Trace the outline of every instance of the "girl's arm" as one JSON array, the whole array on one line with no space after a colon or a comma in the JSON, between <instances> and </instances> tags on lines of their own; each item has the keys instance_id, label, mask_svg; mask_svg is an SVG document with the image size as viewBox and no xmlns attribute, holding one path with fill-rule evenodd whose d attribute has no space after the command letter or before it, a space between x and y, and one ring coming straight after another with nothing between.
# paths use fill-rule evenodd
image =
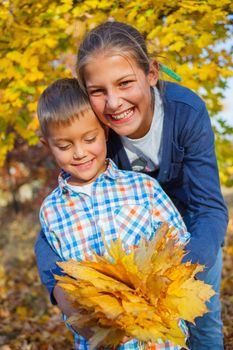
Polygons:
<instances>
[{"instance_id":1,"label":"girl's arm","mask_svg":"<svg viewBox=\"0 0 233 350\"><path fill-rule=\"evenodd\" d=\"M54 304L58 304L54 297L53 292L56 282L53 276L54 272L56 274L62 275L60 268L55 264L62 259L55 252L51 247L47 240L43 231L41 230L38 238L35 245L35 249L36 259L40 277L42 282L46 287L50 295L51 302Z\"/></svg>"},{"instance_id":2,"label":"girl's arm","mask_svg":"<svg viewBox=\"0 0 233 350\"><path fill-rule=\"evenodd\" d=\"M57 305L63 314L67 316L67 317L71 316L77 312L67 297L62 288L59 287L56 283L56 281L53 276L53 272L57 274L62 275L61 271L56 264L57 261L61 261L61 259L55 252L51 247L47 240L43 231L41 231L35 245L35 250L37 263L41 280L43 284L47 287L50 297L52 303ZM84 328L79 334L83 336L87 341L94 333L88 328ZM76 332L78 331L73 327L71 328Z\"/></svg>"},{"instance_id":3,"label":"girl's arm","mask_svg":"<svg viewBox=\"0 0 233 350\"><path fill-rule=\"evenodd\" d=\"M223 242L226 231L228 219L227 211L220 189L218 170L215 153L214 136L208 113L204 104L197 114L194 117L188 120L182 131L180 141L184 148L184 157L183 164L184 178L187 182L189 191L189 198L187 214L185 218L189 231L191 234L191 239L187 246L187 249L190 253L186 256L186 260L190 259L194 262L199 262L209 268L215 263L217 254Z\"/></svg>"}]
</instances>

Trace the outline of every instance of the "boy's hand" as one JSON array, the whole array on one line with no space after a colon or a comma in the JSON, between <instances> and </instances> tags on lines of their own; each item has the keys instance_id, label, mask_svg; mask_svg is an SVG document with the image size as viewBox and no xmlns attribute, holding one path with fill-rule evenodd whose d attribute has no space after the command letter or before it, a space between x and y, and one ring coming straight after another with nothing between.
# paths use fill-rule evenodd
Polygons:
<instances>
[{"instance_id":1,"label":"boy's hand","mask_svg":"<svg viewBox=\"0 0 233 350\"><path fill-rule=\"evenodd\" d=\"M127 342L131 340L133 338L125 336L122 340L118 347L115 349L118 349ZM104 350L104 346L100 346L96 348L98 349L96 350Z\"/></svg>"},{"instance_id":2,"label":"boy's hand","mask_svg":"<svg viewBox=\"0 0 233 350\"><path fill-rule=\"evenodd\" d=\"M67 316L72 316L76 311L73 307L71 302L67 299L67 297L62 288L61 288L57 285L56 285L53 291L53 294L57 302L58 306L63 313ZM81 330L77 330L72 324L72 327L76 333L80 334L83 337L87 340L88 340L95 334L88 328L84 328Z\"/></svg>"},{"instance_id":3,"label":"boy's hand","mask_svg":"<svg viewBox=\"0 0 233 350\"><path fill-rule=\"evenodd\" d=\"M63 289L56 284L53 291L54 298L56 299L57 303L57 305L62 312L68 317L72 315L75 311L73 307L71 302L68 299Z\"/></svg>"},{"instance_id":4,"label":"boy's hand","mask_svg":"<svg viewBox=\"0 0 233 350\"><path fill-rule=\"evenodd\" d=\"M84 328L81 330L76 330L75 327L72 327L77 333L83 337L88 341L94 334L95 333L88 328Z\"/></svg>"},{"instance_id":5,"label":"boy's hand","mask_svg":"<svg viewBox=\"0 0 233 350\"><path fill-rule=\"evenodd\" d=\"M75 309L73 308L71 303L68 301L66 296L63 290L57 284L53 290L53 294L57 302L58 306L63 313L69 317L70 316L74 313L75 313ZM89 328L85 328L81 330L78 331L72 326L75 332L76 332L82 336L88 341L94 334ZM119 347L132 339L133 338L129 337L125 336L122 340L119 346ZM100 350L104 347L99 346L101 347L98 347L98 350Z\"/></svg>"},{"instance_id":6,"label":"boy's hand","mask_svg":"<svg viewBox=\"0 0 233 350\"><path fill-rule=\"evenodd\" d=\"M123 345L127 342L131 340L133 338L126 336L124 337L123 338L121 342L118 347L118 348Z\"/></svg>"}]
</instances>

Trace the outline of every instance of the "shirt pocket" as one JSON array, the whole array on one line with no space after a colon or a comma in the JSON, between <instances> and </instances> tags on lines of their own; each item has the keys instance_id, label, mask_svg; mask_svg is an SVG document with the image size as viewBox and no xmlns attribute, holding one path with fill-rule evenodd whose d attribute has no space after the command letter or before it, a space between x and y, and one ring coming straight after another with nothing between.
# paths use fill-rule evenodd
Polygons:
<instances>
[{"instance_id":1,"label":"shirt pocket","mask_svg":"<svg viewBox=\"0 0 233 350\"><path fill-rule=\"evenodd\" d=\"M63 260L67 260L72 258L78 260L90 260L93 254L93 250L98 248L99 242L97 242L95 233L94 228L93 221L87 218L85 221L80 221L77 219L70 219L69 223L61 227L56 224L51 224L49 232L47 233L47 237L52 247L56 252Z\"/></svg>"},{"instance_id":2,"label":"shirt pocket","mask_svg":"<svg viewBox=\"0 0 233 350\"><path fill-rule=\"evenodd\" d=\"M142 205L125 205L122 207L115 209L114 218L116 231L118 236L122 241L126 247L137 246L142 238L149 239L151 232L151 216L148 208L147 208Z\"/></svg>"}]
</instances>

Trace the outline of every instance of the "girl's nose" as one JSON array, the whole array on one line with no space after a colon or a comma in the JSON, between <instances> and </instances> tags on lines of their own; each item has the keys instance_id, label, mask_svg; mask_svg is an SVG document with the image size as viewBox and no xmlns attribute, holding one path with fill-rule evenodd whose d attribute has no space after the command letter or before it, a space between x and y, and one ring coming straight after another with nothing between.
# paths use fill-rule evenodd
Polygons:
<instances>
[{"instance_id":1,"label":"girl's nose","mask_svg":"<svg viewBox=\"0 0 233 350\"><path fill-rule=\"evenodd\" d=\"M117 110L122 104L121 98L117 95L119 94L113 93L109 93L107 96L106 103L106 107L108 111L109 112L113 112Z\"/></svg>"}]
</instances>

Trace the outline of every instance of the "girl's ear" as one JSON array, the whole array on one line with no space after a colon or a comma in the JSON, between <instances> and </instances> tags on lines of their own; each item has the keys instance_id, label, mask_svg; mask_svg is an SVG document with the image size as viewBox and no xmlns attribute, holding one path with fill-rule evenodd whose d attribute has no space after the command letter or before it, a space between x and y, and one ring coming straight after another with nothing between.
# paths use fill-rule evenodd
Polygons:
<instances>
[{"instance_id":1,"label":"girl's ear","mask_svg":"<svg viewBox=\"0 0 233 350\"><path fill-rule=\"evenodd\" d=\"M159 65L157 61L156 60L152 60L150 63L150 69L148 75L148 81L151 87L156 85L158 80Z\"/></svg>"}]
</instances>

